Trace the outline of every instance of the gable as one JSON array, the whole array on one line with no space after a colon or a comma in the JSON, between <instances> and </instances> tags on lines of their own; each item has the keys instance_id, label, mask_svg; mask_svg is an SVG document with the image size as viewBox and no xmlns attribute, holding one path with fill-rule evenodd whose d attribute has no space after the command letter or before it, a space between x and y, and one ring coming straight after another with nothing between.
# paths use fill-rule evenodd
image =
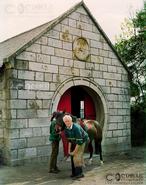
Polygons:
<instances>
[{"instance_id":1,"label":"gable","mask_svg":"<svg viewBox=\"0 0 146 185\"><path fill-rule=\"evenodd\" d=\"M27 56L29 61L35 62L36 61L50 64L50 60L52 64L57 64L55 61L54 56L55 54L55 57L59 57L61 58L57 60L62 62L62 58L66 58L72 60L77 60L73 55L72 51L73 49L73 44L76 38L80 38L81 37L85 38L88 42L90 51L90 58L88 58L88 62L91 62L103 65L103 69L105 64L113 65L113 69L115 64L121 67L122 65L117 56L112 49L107 41L90 16L86 10L83 6L79 6L75 11L71 13L57 24L50 30L43 34L40 38L35 41L35 43L26 48L26 51L21 53L17 58L18 59L26 59ZM33 52L32 53L30 57L29 52ZM35 56L34 52L38 53ZM58 65L60 65L60 63L58 61Z\"/></svg>"},{"instance_id":2,"label":"gable","mask_svg":"<svg viewBox=\"0 0 146 185\"><path fill-rule=\"evenodd\" d=\"M72 43L75 36L81 37L81 36L86 38L87 39L92 41L90 41L91 51L91 58L92 58L98 62L99 62L99 58L95 57L94 54L95 52L99 52L99 55L105 57L110 55L111 56L119 61L125 68L128 71L127 67L125 65L120 59L113 47L110 41L107 37L92 15L89 10L83 2L80 2L80 3L76 5L61 16L56 19L49 24L47 26L43 31L33 38L30 41L19 48L13 53L8 53L11 54L6 56L2 56L8 60L18 55L27 48L32 47L34 46L29 46L36 42L41 37L45 34L49 33L50 34L52 29L59 31L63 32L62 37L66 43L67 39L69 42L72 41ZM45 47L43 47L44 49L42 50L46 51ZM60 23L61 24L61 28L59 28ZM58 29L60 30L56 30L56 27ZM72 38L67 38L69 37L74 37ZM50 29L50 33L48 32ZM68 30L70 31L68 34ZM52 42L51 40L50 38L50 42Z\"/></svg>"}]
</instances>

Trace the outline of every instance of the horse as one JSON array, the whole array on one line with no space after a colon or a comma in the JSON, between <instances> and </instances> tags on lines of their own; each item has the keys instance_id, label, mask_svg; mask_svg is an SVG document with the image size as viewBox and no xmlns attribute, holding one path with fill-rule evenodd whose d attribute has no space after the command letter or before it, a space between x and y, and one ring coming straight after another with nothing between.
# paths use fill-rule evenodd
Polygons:
<instances>
[{"instance_id":1,"label":"horse","mask_svg":"<svg viewBox=\"0 0 146 185\"><path fill-rule=\"evenodd\" d=\"M100 156L100 160L101 164L103 164L102 147L101 143L102 141L102 129L99 123L95 120L79 119L78 122L81 127L88 133L89 139L88 146L88 150L90 154L89 159L89 163L93 162L92 161L93 153L94 149L93 151L93 146L92 144L94 140L95 148L95 154L99 154Z\"/></svg>"},{"instance_id":2,"label":"horse","mask_svg":"<svg viewBox=\"0 0 146 185\"><path fill-rule=\"evenodd\" d=\"M89 152L89 163L93 162L92 161L93 153L93 147L92 143L94 139L95 147L95 154L99 154L100 156L100 163L103 164L102 149L102 144L101 146L102 138L102 129L99 123L95 120L78 119L74 116L69 113L63 112L55 112L56 126L56 130L57 128L62 131L62 138L64 150L65 155L67 156L68 148L68 144L67 140L63 131L65 129L65 125L63 121L63 118L66 114L71 116L74 123L78 123L88 134L90 140L89 140L87 148Z\"/></svg>"}]
</instances>

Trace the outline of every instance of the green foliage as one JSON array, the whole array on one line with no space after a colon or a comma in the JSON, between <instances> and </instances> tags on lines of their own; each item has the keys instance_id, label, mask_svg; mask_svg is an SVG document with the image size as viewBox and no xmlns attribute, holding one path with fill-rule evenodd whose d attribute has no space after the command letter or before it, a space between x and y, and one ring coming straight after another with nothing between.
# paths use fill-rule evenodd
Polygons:
<instances>
[{"instance_id":1,"label":"green foliage","mask_svg":"<svg viewBox=\"0 0 146 185\"><path fill-rule=\"evenodd\" d=\"M130 83L131 93L131 131L132 145L139 145L137 146L144 144L145 141L146 143L146 2L145 0L144 7L144 8L138 12L137 12L135 17L131 19L125 19L125 23L122 24L122 32L116 42L115 47L118 53L123 61L128 66L129 70L132 74L132 78Z\"/></svg>"},{"instance_id":2,"label":"green foliage","mask_svg":"<svg viewBox=\"0 0 146 185\"><path fill-rule=\"evenodd\" d=\"M139 96L140 92L138 87L137 84L136 84L131 81L130 84L131 93L131 97L134 97Z\"/></svg>"},{"instance_id":3,"label":"green foliage","mask_svg":"<svg viewBox=\"0 0 146 185\"><path fill-rule=\"evenodd\" d=\"M144 9L143 9L138 12L137 12L135 17L131 19L125 19L125 23L122 24L122 32L116 42L115 47L123 62L125 62L128 67L130 72L132 73L131 92L131 96L136 98L136 102L139 101L139 102L144 101L143 97L144 99L146 92L146 0L144 4Z\"/></svg>"},{"instance_id":4,"label":"green foliage","mask_svg":"<svg viewBox=\"0 0 146 185\"><path fill-rule=\"evenodd\" d=\"M143 102L137 103L131 106L131 134L132 144L133 146L137 146L144 145L146 142L146 95L143 99Z\"/></svg>"},{"instance_id":5,"label":"green foliage","mask_svg":"<svg viewBox=\"0 0 146 185\"><path fill-rule=\"evenodd\" d=\"M139 31L144 37L146 40L146 0L144 3L144 9L140 11L136 14L136 18L133 19L133 22L136 28L139 28Z\"/></svg>"},{"instance_id":6,"label":"green foliage","mask_svg":"<svg viewBox=\"0 0 146 185\"><path fill-rule=\"evenodd\" d=\"M131 113L131 134L132 144L133 146L137 146L144 145L144 144L146 140L146 113L143 109L142 111L142 108L139 104L137 105L133 107L132 106Z\"/></svg>"}]
</instances>

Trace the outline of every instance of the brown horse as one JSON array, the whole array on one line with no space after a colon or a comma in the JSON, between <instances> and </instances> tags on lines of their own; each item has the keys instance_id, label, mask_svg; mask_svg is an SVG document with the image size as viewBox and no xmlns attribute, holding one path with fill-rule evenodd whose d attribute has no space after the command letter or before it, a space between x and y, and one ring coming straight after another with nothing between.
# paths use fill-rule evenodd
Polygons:
<instances>
[{"instance_id":1,"label":"brown horse","mask_svg":"<svg viewBox=\"0 0 146 185\"><path fill-rule=\"evenodd\" d=\"M103 164L102 149L101 143L102 141L102 129L100 125L97 121L93 120L78 119L77 121L76 117L71 115L71 114L63 112L55 112L56 124L58 129L63 131L65 127L63 120L64 115L68 114L72 116L73 122L76 123L80 124L80 125L88 134L90 140L87 147L90 154L89 158L89 162L93 161L92 160L93 154L93 146L92 144L94 140L95 146L95 154L99 154L100 156L100 160L102 165ZM68 145L67 140L63 132L62 131L62 138L64 150L65 155L67 155L67 147Z\"/></svg>"},{"instance_id":2,"label":"brown horse","mask_svg":"<svg viewBox=\"0 0 146 185\"><path fill-rule=\"evenodd\" d=\"M90 162L92 161L93 153L93 146L92 144L94 140L95 148L95 154L99 154L100 155L100 159L101 163L103 163L102 150L101 141L102 143L102 129L98 122L94 120L89 120L83 119L85 120L79 119L78 123L79 123L82 128L87 132L90 140L88 144L88 150L90 154L89 160Z\"/></svg>"}]
</instances>

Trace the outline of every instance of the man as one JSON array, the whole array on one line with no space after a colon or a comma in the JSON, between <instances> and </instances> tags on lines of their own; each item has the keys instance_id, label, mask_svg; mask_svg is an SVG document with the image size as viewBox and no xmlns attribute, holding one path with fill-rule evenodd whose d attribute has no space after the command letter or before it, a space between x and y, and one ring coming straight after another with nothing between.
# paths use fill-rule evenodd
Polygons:
<instances>
[{"instance_id":1,"label":"man","mask_svg":"<svg viewBox=\"0 0 146 185\"><path fill-rule=\"evenodd\" d=\"M84 177L83 170L82 171L83 161L83 155L85 147L85 145L89 138L88 139L88 135L82 128L79 124L73 123L72 118L70 115L65 115L63 118L63 120L66 126L65 130L65 134L69 142L68 153L69 153L71 157L72 173L71 177L74 177L74 179Z\"/></svg>"},{"instance_id":2,"label":"man","mask_svg":"<svg viewBox=\"0 0 146 185\"><path fill-rule=\"evenodd\" d=\"M49 139L52 143L52 150L50 158L49 171L49 173L58 173L60 171L57 166L57 158L59 150L59 142L61 138L60 136L61 130L57 127L56 122L55 115L56 117L56 112L54 112L52 117L51 120L50 131L50 135Z\"/></svg>"}]
</instances>

